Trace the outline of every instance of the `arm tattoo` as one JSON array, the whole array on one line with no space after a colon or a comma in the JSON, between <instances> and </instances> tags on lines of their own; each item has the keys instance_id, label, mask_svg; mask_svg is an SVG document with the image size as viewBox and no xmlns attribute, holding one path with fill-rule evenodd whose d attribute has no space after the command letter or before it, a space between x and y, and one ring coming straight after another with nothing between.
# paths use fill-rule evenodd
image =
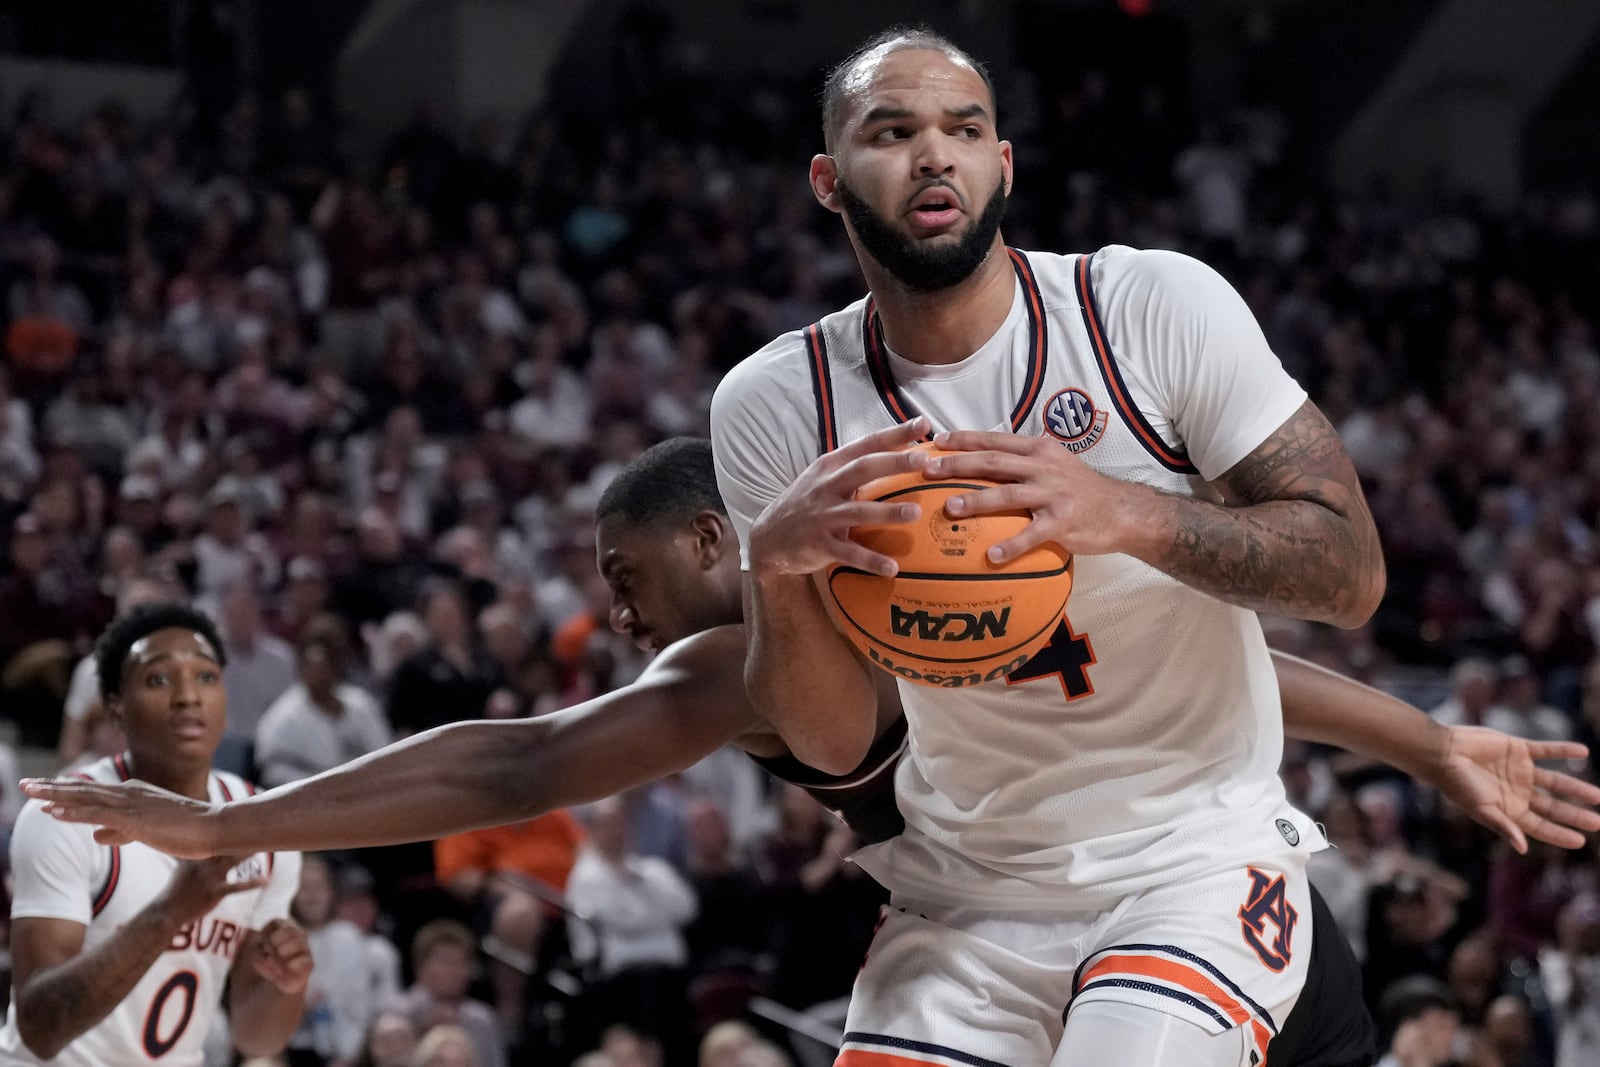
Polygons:
<instances>
[{"instance_id":1,"label":"arm tattoo","mask_svg":"<svg viewBox=\"0 0 1600 1067\"><path fill-rule=\"evenodd\" d=\"M1369 614L1383 585L1383 565L1377 535L1353 466L1327 419L1308 401L1276 432L1221 478L1230 506L1221 508L1199 500L1181 500L1176 504L1170 545L1154 563L1167 573L1228 603L1315 620L1358 624Z\"/></svg>"}]
</instances>

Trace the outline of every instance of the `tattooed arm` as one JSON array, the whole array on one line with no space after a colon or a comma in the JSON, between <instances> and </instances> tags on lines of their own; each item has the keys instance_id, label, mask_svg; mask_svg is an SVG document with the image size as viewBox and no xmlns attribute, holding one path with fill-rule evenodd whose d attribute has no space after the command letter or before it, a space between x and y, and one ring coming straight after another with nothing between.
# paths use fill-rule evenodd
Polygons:
<instances>
[{"instance_id":1,"label":"tattooed arm","mask_svg":"<svg viewBox=\"0 0 1600 1067\"><path fill-rule=\"evenodd\" d=\"M1219 480L1227 505L1172 495L1104 476L1046 438L962 431L938 437L940 444L967 454L934 459L927 468L931 476L992 478L1007 484L954 498L946 505L951 514L980 514L1019 508L1031 510L1035 521L990 552L997 561L1021 554L1040 542L1054 541L1079 554L1128 553L1199 590L1235 605L1352 628L1363 624L1376 608L1385 587L1385 571L1376 531L1352 464L1327 419L1309 401Z\"/></svg>"},{"instance_id":2,"label":"tattooed arm","mask_svg":"<svg viewBox=\"0 0 1600 1067\"><path fill-rule=\"evenodd\" d=\"M1147 537L1131 551L1158 569L1226 601L1246 607L1349 627L1361 626L1377 608L1386 584L1385 568L1375 527L1352 463L1329 422L1309 400L1288 421L1219 480L1229 506L1221 508L1202 501L1163 495L1152 513Z\"/></svg>"}]
</instances>

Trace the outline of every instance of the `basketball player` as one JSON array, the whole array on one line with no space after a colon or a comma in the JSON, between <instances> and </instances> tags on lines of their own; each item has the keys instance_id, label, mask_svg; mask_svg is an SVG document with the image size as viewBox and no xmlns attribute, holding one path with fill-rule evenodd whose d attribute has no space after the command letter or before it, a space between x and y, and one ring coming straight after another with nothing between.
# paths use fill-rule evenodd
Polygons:
<instances>
[{"instance_id":1,"label":"basketball player","mask_svg":"<svg viewBox=\"0 0 1600 1067\"><path fill-rule=\"evenodd\" d=\"M652 448L618 475L599 502L597 540L601 569L613 589L612 625L661 653L634 684L600 698L538 719L454 724L414 737L334 771L233 804L197 803L144 785L30 781L24 787L59 818L104 826L102 841L140 840L175 854L195 857L289 847L318 850L402 843L516 820L605 796L680 770L731 740L780 777L799 783L845 817L864 842L886 841L904 826L893 796L893 772L906 732L893 703L871 753L854 772L834 779L795 760L744 696L739 564L733 533L716 486L709 442L680 438ZM1276 657L1289 730L1309 740L1340 744L1387 761L1428 782L1523 851L1527 835L1565 847L1581 847L1584 830L1600 830L1600 815L1545 794L1559 793L1584 806L1600 802L1600 788L1535 766L1535 759L1583 757L1582 745L1530 742L1482 729L1445 729L1400 701L1291 657ZM1327 953L1355 964L1329 922Z\"/></svg>"},{"instance_id":2,"label":"basketball player","mask_svg":"<svg viewBox=\"0 0 1600 1067\"><path fill-rule=\"evenodd\" d=\"M270 1056L282 1051L299 1022L312 962L305 934L286 914L298 883L299 855L279 852L181 862L145 844L97 845L89 828L51 820L31 801L17 819L10 847L15 889L11 925L13 995L7 1022L0 1034L0 1065L100 1065L155 1060L178 1067L201 1064L204 1040L228 986L232 1040L246 1056ZM186 606L160 602L135 608L108 627L95 649L102 702L127 735L128 750L86 768L85 782L136 782L202 803L223 804L252 790L237 776L209 769L224 728L223 645L211 620Z\"/></svg>"},{"instance_id":3,"label":"basketball player","mask_svg":"<svg viewBox=\"0 0 1600 1067\"><path fill-rule=\"evenodd\" d=\"M1077 555L1068 616L1047 648L1006 679L958 690L900 684L911 742L896 783L905 832L856 856L895 895L852 996L842 1065L938 1063L1235 1067L1259 1062L1306 980L1311 911L1305 857L1327 845L1318 826L1288 804L1277 774L1283 732L1257 609L1354 628L1371 616L1386 584L1379 542L1352 465L1329 424L1274 357L1245 303L1216 272L1185 255L1110 247L1079 256L1008 250L999 229L1013 178L1011 146L998 138L990 80L968 55L932 33L892 31L871 41L832 73L824 93L825 153L813 158L809 179L818 202L841 216L871 294L809 328L779 338L723 378L711 409L720 487L746 555L751 598L746 676L752 698L801 761L837 773L856 765L873 740L880 677L830 623L813 577L834 563L891 575L895 562L850 540L852 526L935 521L912 504L856 501L854 492L874 476L923 469L931 478L988 478L1005 484L952 498L949 517L1028 508L1032 524L989 552L999 562L1048 540ZM935 442L966 454L936 459L903 446L936 431ZM816 678L828 678L829 700L815 699Z\"/></svg>"}]
</instances>

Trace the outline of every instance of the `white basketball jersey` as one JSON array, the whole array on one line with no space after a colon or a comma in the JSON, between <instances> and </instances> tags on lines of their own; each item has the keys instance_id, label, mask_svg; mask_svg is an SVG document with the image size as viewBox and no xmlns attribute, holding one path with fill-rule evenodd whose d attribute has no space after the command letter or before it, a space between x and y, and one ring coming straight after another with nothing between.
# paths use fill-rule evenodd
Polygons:
<instances>
[{"instance_id":1,"label":"white basketball jersey","mask_svg":"<svg viewBox=\"0 0 1600 1067\"><path fill-rule=\"evenodd\" d=\"M1275 674L1255 614L1199 592L1128 555L1078 557L1067 613L1050 645L1007 679L956 690L900 682L912 740L895 782L907 832L857 854L858 861L892 891L920 900L952 906L1098 908L1129 893L1253 861L1290 847L1325 848L1316 825L1289 805L1277 775L1283 728ZM1302 405L1307 395L1283 370L1242 299L1215 271L1184 255L1112 246L1086 257L1008 251L1017 279L1015 304L1005 324L977 353L954 365L924 366L898 358L885 347L870 298L771 343L724 378L712 408L712 433L721 492L743 542L759 512L822 452L922 413L939 429L999 430L1052 438L1102 474L1184 496L1219 499L1208 484L1250 453Z\"/></svg>"},{"instance_id":2,"label":"white basketball jersey","mask_svg":"<svg viewBox=\"0 0 1600 1067\"><path fill-rule=\"evenodd\" d=\"M18 1033L16 995L0 1038L0 1065L62 1065L66 1067L103 1067L108 1064L158 1063L178 1067L201 1064L203 1046L237 952L247 933L287 914L299 882L300 856L298 852L259 853L242 861L230 880L269 876L266 887L228 896L203 918L183 928L168 949L108 1016L48 1061L39 1060L23 1044ZM85 925L84 952L91 951L154 900L168 886L178 860L139 843L110 848L93 841L93 827L58 822L31 801L18 818L10 847L15 890L11 917L64 919ZM213 770L209 787L211 801L229 801L254 791L241 777ZM126 761L121 755L98 762L81 773L97 782L127 781Z\"/></svg>"}]
</instances>

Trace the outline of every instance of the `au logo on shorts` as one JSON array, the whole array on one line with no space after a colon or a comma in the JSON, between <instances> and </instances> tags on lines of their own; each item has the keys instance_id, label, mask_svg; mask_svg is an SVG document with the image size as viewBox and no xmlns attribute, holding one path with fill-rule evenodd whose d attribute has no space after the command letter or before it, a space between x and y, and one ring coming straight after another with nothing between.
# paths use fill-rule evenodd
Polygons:
<instances>
[{"instance_id":1,"label":"au logo on shorts","mask_svg":"<svg viewBox=\"0 0 1600 1067\"><path fill-rule=\"evenodd\" d=\"M1092 400L1084 391L1073 386L1055 393L1043 406L1042 415L1045 430L1053 437L1063 442L1072 453L1080 453L1095 445L1103 436L1107 423L1107 412L1096 408Z\"/></svg>"}]
</instances>

